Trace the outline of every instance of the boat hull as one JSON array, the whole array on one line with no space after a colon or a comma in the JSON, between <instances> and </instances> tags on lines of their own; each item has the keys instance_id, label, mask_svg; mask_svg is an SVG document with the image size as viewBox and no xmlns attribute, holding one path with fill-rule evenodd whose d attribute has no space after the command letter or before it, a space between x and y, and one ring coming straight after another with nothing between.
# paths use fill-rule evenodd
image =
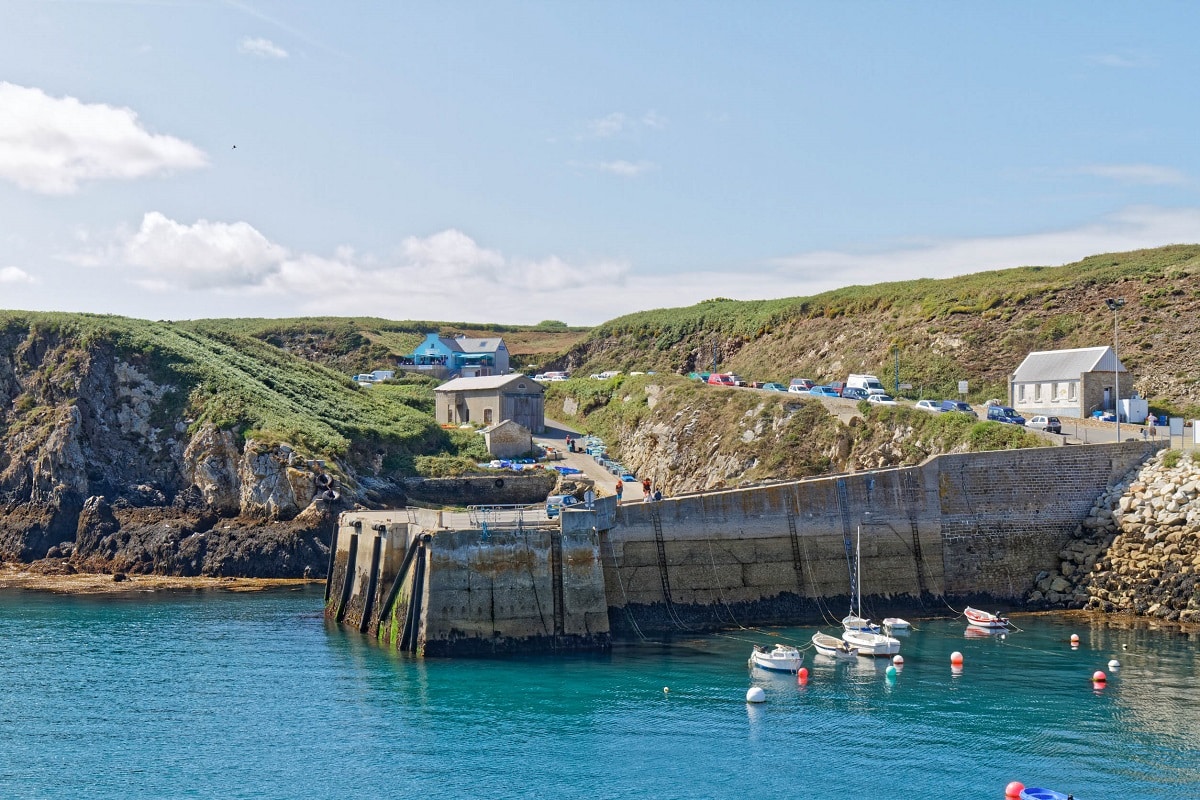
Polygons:
<instances>
[{"instance_id":1,"label":"boat hull","mask_svg":"<svg viewBox=\"0 0 1200 800\"><path fill-rule=\"evenodd\" d=\"M992 629L1007 628L1009 625L1009 619L987 612L981 611L969 607L965 609L964 614L969 624L976 627Z\"/></svg>"},{"instance_id":2,"label":"boat hull","mask_svg":"<svg viewBox=\"0 0 1200 800\"><path fill-rule=\"evenodd\" d=\"M847 644L844 640L826 634L818 633L813 636L812 640L814 647L818 653L835 658L847 660L855 658L858 654L857 649Z\"/></svg>"},{"instance_id":3,"label":"boat hull","mask_svg":"<svg viewBox=\"0 0 1200 800\"><path fill-rule=\"evenodd\" d=\"M848 645L858 650L858 655L873 657L896 655L899 651L901 644L899 640L882 634L859 631L846 631L842 638Z\"/></svg>"},{"instance_id":4,"label":"boat hull","mask_svg":"<svg viewBox=\"0 0 1200 800\"><path fill-rule=\"evenodd\" d=\"M757 649L751 652L750 665L769 671L796 673L803 664L803 656L796 648L784 647L777 647L772 651Z\"/></svg>"}]
</instances>

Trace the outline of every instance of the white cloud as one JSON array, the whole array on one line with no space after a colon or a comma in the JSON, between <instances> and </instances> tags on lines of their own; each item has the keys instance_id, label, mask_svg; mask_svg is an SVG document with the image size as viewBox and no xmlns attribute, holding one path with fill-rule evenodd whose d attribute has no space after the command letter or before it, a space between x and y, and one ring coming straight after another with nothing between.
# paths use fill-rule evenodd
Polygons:
<instances>
[{"instance_id":1,"label":"white cloud","mask_svg":"<svg viewBox=\"0 0 1200 800\"><path fill-rule=\"evenodd\" d=\"M0 177L24 189L44 194L70 194L77 191L81 182L106 179L128 180L204 167L207 162L205 154L192 144L171 136L152 134L143 127L134 111L103 104L86 104L73 97L53 98L38 90L0 81Z\"/></svg>"},{"instance_id":2,"label":"white cloud","mask_svg":"<svg viewBox=\"0 0 1200 800\"><path fill-rule=\"evenodd\" d=\"M0 268L0 284L17 284L21 283L30 284L34 283L34 279L28 273L21 269L13 266Z\"/></svg>"},{"instance_id":3,"label":"white cloud","mask_svg":"<svg viewBox=\"0 0 1200 800\"><path fill-rule=\"evenodd\" d=\"M288 254L286 249L271 242L246 222L224 223L201 220L191 225L185 225L169 219L157 211L145 214L139 230L124 242L121 255L125 263L148 270L166 285L181 285L190 288L221 288L258 285L269 275L279 271Z\"/></svg>"},{"instance_id":4,"label":"white cloud","mask_svg":"<svg viewBox=\"0 0 1200 800\"><path fill-rule=\"evenodd\" d=\"M622 112L615 112L595 120L591 120L586 123L586 128L591 137L598 138L609 138L622 132L629 123L629 119Z\"/></svg>"},{"instance_id":5,"label":"white cloud","mask_svg":"<svg viewBox=\"0 0 1200 800\"><path fill-rule=\"evenodd\" d=\"M654 111L647 111L639 118L632 117L622 112L613 112L603 117L587 121L584 127L586 133L576 138L585 139L591 138L600 139L612 138L622 134L631 134L643 129L658 130L665 129L668 119Z\"/></svg>"},{"instance_id":6,"label":"white cloud","mask_svg":"<svg viewBox=\"0 0 1200 800\"><path fill-rule=\"evenodd\" d=\"M631 162L623 160L616 160L608 162L602 162L597 165L599 170L626 177L634 177L657 168L656 164L647 161Z\"/></svg>"},{"instance_id":7,"label":"white cloud","mask_svg":"<svg viewBox=\"0 0 1200 800\"><path fill-rule=\"evenodd\" d=\"M812 251L766 261L738 263L722 268L666 273L618 259L569 260L553 255L525 259L483 246L462 231L450 229L425 237L409 236L392 253L371 257L343 247L328 255L295 252L270 240L246 222L182 224L155 212L146 214L138 231L119 235L102 257L86 257L106 269L90 271L110 281L125 279L141 289L161 292L151 301L135 292L126 292L129 308L89 308L141 316L228 316L365 315L389 318L534 323L543 319L560 319L575 324L593 324L641 309L690 305L715 296L750 299L808 296L844 286L923 278L939 278L1024 265L1055 265L1069 263L1091 255L1198 241L1200 210L1134 207L1078 227L1013 236L977 237L907 242L862 253L845 250ZM153 314L137 311L153 301ZM79 243L96 248L93 236Z\"/></svg>"},{"instance_id":8,"label":"white cloud","mask_svg":"<svg viewBox=\"0 0 1200 800\"><path fill-rule=\"evenodd\" d=\"M657 164L647 161L632 162L624 160L615 160L602 162L584 162L574 161L568 162L568 166L587 170L605 172L623 177L635 177L658 168Z\"/></svg>"},{"instance_id":9,"label":"white cloud","mask_svg":"<svg viewBox=\"0 0 1200 800\"><path fill-rule=\"evenodd\" d=\"M265 38L259 38L245 37L239 42L238 49L241 53L265 59L286 59L289 55L287 51Z\"/></svg>"},{"instance_id":10,"label":"white cloud","mask_svg":"<svg viewBox=\"0 0 1200 800\"><path fill-rule=\"evenodd\" d=\"M1096 54L1088 57L1088 62L1094 65L1112 68L1127 69L1151 66L1155 61L1145 54L1131 51Z\"/></svg>"},{"instance_id":11,"label":"white cloud","mask_svg":"<svg viewBox=\"0 0 1200 800\"><path fill-rule=\"evenodd\" d=\"M872 253L859 254L831 251L808 253L770 261L775 268L769 275L798 290L797 294L809 294L849 285L918 278L942 278L982 271L1029 265L1049 266L1065 264L1096 254L1127 251L1180 243L1193 243L1200 239L1200 209L1165 209L1150 207L1132 207L1089 224L1070 229L1001 237L980 237L938 240ZM788 296L792 291L759 296Z\"/></svg>"},{"instance_id":12,"label":"white cloud","mask_svg":"<svg viewBox=\"0 0 1200 800\"><path fill-rule=\"evenodd\" d=\"M1152 185L1178 185L1188 182L1185 174L1173 168L1147 164L1131 164L1129 165L1090 165L1079 168L1077 173L1128 183Z\"/></svg>"}]
</instances>

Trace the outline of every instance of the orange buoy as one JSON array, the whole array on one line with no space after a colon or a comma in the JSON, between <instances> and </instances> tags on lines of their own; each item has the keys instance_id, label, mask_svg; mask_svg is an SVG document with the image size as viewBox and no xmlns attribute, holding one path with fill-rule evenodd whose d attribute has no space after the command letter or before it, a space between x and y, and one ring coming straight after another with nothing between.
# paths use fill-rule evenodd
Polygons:
<instances>
[{"instance_id":1,"label":"orange buoy","mask_svg":"<svg viewBox=\"0 0 1200 800\"><path fill-rule=\"evenodd\" d=\"M808 681L808 677L809 673L806 667L800 667L797 673L798 681L799 685L806 685Z\"/></svg>"},{"instance_id":2,"label":"orange buoy","mask_svg":"<svg viewBox=\"0 0 1200 800\"><path fill-rule=\"evenodd\" d=\"M1012 781L1006 786L1005 795L1006 798L1019 798L1022 792L1025 788L1021 782L1017 781Z\"/></svg>"},{"instance_id":3,"label":"orange buoy","mask_svg":"<svg viewBox=\"0 0 1200 800\"><path fill-rule=\"evenodd\" d=\"M1102 670L1098 670L1094 672L1092 678L1093 682L1098 683L1105 683L1107 679L1106 675Z\"/></svg>"},{"instance_id":4,"label":"orange buoy","mask_svg":"<svg viewBox=\"0 0 1200 800\"><path fill-rule=\"evenodd\" d=\"M1071 634L1070 641L1072 645L1077 645L1080 640L1078 634Z\"/></svg>"},{"instance_id":5,"label":"orange buoy","mask_svg":"<svg viewBox=\"0 0 1200 800\"><path fill-rule=\"evenodd\" d=\"M953 651L950 657L950 661L952 665L959 666L963 665L963 657L962 653L958 651Z\"/></svg>"},{"instance_id":6,"label":"orange buoy","mask_svg":"<svg viewBox=\"0 0 1200 800\"><path fill-rule=\"evenodd\" d=\"M893 664L897 666L901 666L904 664L904 660L902 656L897 653L893 658Z\"/></svg>"}]
</instances>

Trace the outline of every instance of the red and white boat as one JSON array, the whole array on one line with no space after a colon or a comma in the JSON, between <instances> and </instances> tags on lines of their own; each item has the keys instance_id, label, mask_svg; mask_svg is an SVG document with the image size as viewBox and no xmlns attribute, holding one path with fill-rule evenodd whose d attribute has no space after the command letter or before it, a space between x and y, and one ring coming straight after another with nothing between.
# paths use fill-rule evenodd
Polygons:
<instances>
[{"instance_id":1,"label":"red and white boat","mask_svg":"<svg viewBox=\"0 0 1200 800\"><path fill-rule=\"evenodd\" d=\"M1009 619L992 613L968 607L963 611L969 625L981 628L996 629L1005 628L1009 627Z\"/></svg>"}]
</instances>

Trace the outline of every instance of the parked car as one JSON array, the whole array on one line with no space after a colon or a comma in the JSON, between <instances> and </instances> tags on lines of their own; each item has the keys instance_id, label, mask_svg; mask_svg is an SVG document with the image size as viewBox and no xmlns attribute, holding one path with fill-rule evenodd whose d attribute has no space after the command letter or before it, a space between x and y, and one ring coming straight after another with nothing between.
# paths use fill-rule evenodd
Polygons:
<instances>
[{"instance_id":1,"label":"parked car","mask_svg":"<svg viewBox=\"0 0 1200 800\"><path fill-rule=\"evenodd\" d=\"M884 394L871 394L866 397L868 402L874 404L897 405L896 401L888 395ZM843 390L844 393L847 390Z\"/></svg>"},{"instance_id":2,"label":"parked car","mask_svg":"<svg viewBox=\"0 0 1200 800\"><path fill-rule=\"evenodd\" d=\"M994 421L1010 424L1025 425L1027 421L1022 417L1011 407L993 405L987 407L987 420Z\"/></svg>"},{"instance_id":3,"label":"parked car","mask_svg":"<svg viewBox=\"0 0 1200 800\"><path fill-rule=\"evenodd\" d=\"M1063 432L1059 418L1052 416L1038 415L1029 420L1027 427L1043 430L1050 433L1059 434Z\"/></svg>"},{"instance_id":4,"label":"parked car","mask_svg":"<svg viewBox=\"0 0 1200 800\"><path fill-rule=\"evenodd\" d=\"M741 379L736 375L732 373L711 373L707 379L707 383L711 385L732 386L737 386L741 383Z\"/></svg>"},{"instance_id":5,"label":"parked car","mask_svg":"<svg viewBox=\"0 0 1200 800\"><path fill-rule=\"evenodd\" d=\"M845 387L845 383L841 381L832 381L827 385L831 388L836 392L838 396L841 396L842 392Z\"/></svg>"},{"instance_id":6,"label":"parked car","mask_svg":"<svg viewBox=\"0 0 1200 800\"><path fill-rule=\"evenodd\" d=\"M546 514L548 518L553 518L557 517L563 508L569 507L581 503L578 499L572 495L550 495L546 501Z\"/></svg>"},{"instance_id":7,"label":"parked car","mask_svg":"<svg viewBox=\"0 0 1200 800\"><path fill-rule=\"evenodd\" d=\"M968 403L962 401L948 400L943 400L941 404L941 411L946 412L960 412L968 414L974 418L978 418L978 414L974 410Z\"/></svg>"},{"instance_id":8,"label":"parked car","mask_svg":"<svg viewBox=\"0 0 1200 800\"><path fill-rule=\"evenodd\" d=\"M761 388L768 391L787 392L788 388L779 383L769 382L762 385Z\"/></svg>"},{"instance_id":9,"label":"parked car","mask_svg":"<svg viewBox=\"0 0 1200 800\"><path fill-rule=\"evenodd\" d=\"M843 388L840 396L845 399L859 400L868 399L868 392L860 388L847 386L848 387Z\"/></svg>"},{"instance_id":10,"label":"parked car","mask_svg":"<svg viewBox=\"0 0 1200 800\"><path fill-rule=\"evenodd\" d=\"M801 387L805 390L810 389L817 384L810 379L804 378L792 378L789 385L789 391L793 387Z\"/></svg>"},{"instance_id":11,"label":"parked car","mask_svg":"<svg viewBox=\"0 0 1200 800\"><path fill-rule=\"evenodd\" d=\"M926 399L917 401L915 408L932 412L942 412L942 401Z\"/></svg>"},{"instance_id":12,"label":"parked car","mask_svg":"<svg viewBox=\"0 0 1200 800\"><path fill-rule=\"evenodd\" d=\"M806 387L797 384L793 384L788 387L788 393L807 394L810 392L811 387Z\"/></svg>"},{"instance_id":13,"label":"parked car","mask_svg":"<svg viewBox=\"0 0 1200 800\"><path fill-rule=\"evenodd\" d=\"M809 394L813 395L829 397L840 397L837 391L830 386L815 386L807 391Z\"/></svg>"}]
</instances>

